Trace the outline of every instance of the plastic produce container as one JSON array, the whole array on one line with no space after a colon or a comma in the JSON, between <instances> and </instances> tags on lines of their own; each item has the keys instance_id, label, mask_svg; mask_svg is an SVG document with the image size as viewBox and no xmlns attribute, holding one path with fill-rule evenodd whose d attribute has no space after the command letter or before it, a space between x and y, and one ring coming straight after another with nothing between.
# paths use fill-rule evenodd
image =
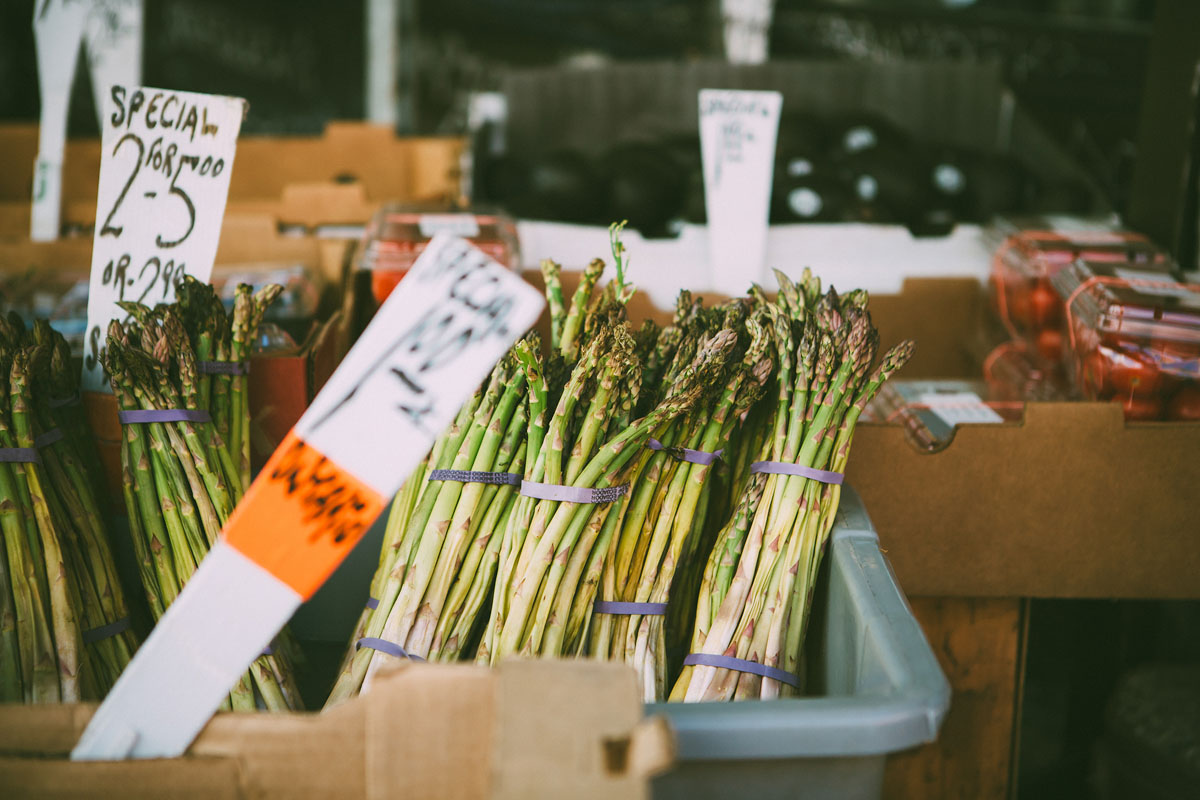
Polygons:
<instances>
[{"instance_id":1,"label":"plastic produce container","mask_svg":"<svg viewBox=\"0 0 1200 800\"><path fill-rule=\"evenodd\" d=\"M514 269L519 265L519 253L516 227L512 220L501 214L461 212L457 213L433 213L402 206L389 205L382 208L367 225L355 268L372 272L372 293L377 303L382 303L415 262L435 234L446 233L466 239L499 263Z\"/></svg>"},{"instance_id":2,"label":"plastic produce container","mask_svg":"<svg viewBox=\"0 0 1200 800\"><path fill-rule=\"evenodd\" d=\"M677 731L677 767L654 780L653 793L656 799L751 798L837 798L844 800L881 797L886 756L934 740L950 703L950 688L879 546L877 536L856 492L845 488L818 589L806 647L806 696L800 698L722 703L664 703L648 705L647 713L665 713Z\"/></svg>"},{"instance_id":3,"label":"plastic produce container","mask_svg":"<svg viewBox=\"0 0 1200 800\"><path fill-rule=\"evenodd\" d=\"M1064 328L1071 357L1068 364L1074 381L1086 399L1121 401L1127 420L1200 420L1200 285L1178 283L1149 264L1100 262L1082 259L1057 273L1052 283L1068 309Z\"/></svg>"},{"instance_id":4,"label":"plastic produce container","mask_svg":"<svg viewBox=\"0 0 1200 800\"><path fill-rule=\"evenodd\" d=\"M992 299L996 313L1013 338L1026 340L1043 360L1053 364L1060 359L1062 346L1061 333L1064 306L1050 282L1060 270L1081 258L1097 261L1131 262L1152 265L1159 272L1167 274L1174 265L1169 256L1140 234L1125 232L1086 231L1069 232L1030 230L1011 235L998 249L993 259L991 279Z\"/></svg>"}]
</instances>

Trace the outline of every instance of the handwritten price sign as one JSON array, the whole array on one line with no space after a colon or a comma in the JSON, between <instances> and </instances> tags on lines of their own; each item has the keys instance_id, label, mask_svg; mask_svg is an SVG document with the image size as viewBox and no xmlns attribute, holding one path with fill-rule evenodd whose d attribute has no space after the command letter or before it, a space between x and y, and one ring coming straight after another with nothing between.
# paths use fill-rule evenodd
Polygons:
<instances>
[{"instance_id":1,"label":"handwritten price sign","mask_svg":"<svg viewBox=\"0 0 1200 800\"><path fill-rule=\"evenodd\" d=\"M153 304L174 301L176 287L186 273L206 282L211 274L224 213L238 134L248 104L239 98L113 85L103 119L101 161L83 369L83 389L89 391L110 391L101 363L108 322L126 314L116 304L122 300Z\"/></svg>"},{"instance_id":2,"label":"handwritten price sign","mask_svg":"<svg viewBox=\"0 0 1200 800\"><path fill-rule=\"evenodd\" d=\"M238 504L218 541L117 682L72 753L74 760L177 756L183 753L238 678L304 600L311 596L354 547L462 404L509 346L534 323L544 303L537 290L463 240L441 235L434 238Z\"/></svg>"}]
</instances>

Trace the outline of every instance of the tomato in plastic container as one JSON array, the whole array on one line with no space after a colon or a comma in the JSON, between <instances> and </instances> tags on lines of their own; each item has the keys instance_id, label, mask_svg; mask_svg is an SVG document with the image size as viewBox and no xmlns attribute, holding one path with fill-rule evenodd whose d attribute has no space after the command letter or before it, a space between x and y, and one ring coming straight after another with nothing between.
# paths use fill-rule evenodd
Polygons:
<instances>
[{"instance_id":1,"label":"tomato in plastic container","mask_svg":"<svg viewBox=\"0 0 1200 800\"><path fill-rule=\"evenodd\" d=\"M439 233L446 233L467 239L494 260L512 269L519 268L519 250L515 222L502 214L478 211L450 213L421 210L406 206L386 205L368 222L355 264L356 269L371 271L372 295L377 303L382 303L405 275L433 237Z\"/></svg>"},{"instance_id":2,"label":"tomato in plastic container","mask_svg":"<svg viewBox=\"0 0 1200 800\"><path fill-rule=\"evenodd\" d=\"M1088 399L1110 400L1122 403L1127 419L1200 419L1197 401L1200 396L1200 286L1177 282L1151 264L1080 259L1057 273L1052 281L1066 308L1064 329L1071 356L1067 365L1080 392Z\"/></svg>"},{"instance_id":3,"label":"tomato in plastic container","mask_svg":"<svg viewBox=\"0 0 1200 800\"><path fill-rule=\"evenodd\" d=\"M1022 340L1015 340L1002 343L991 351L984 361L983 370L988 389L989 399L996 401L1051 401L1067 399L1070 395L1070 389L1058 368L1048 368L1034 347Z\"/></svg>"},{"instance_id":4,"label":"tomato in plastic container","mask_svg":"<svg viewBox=\"0 0 1200 800\"><path fill-rule=\"evenodd\" d=\"M1061 356L1054 337L1041 335L1047 331L1060 332L1063 315L1062 300L1051 284L1052 278L1063 268L1082 258L1099 262L1127 262L1151 265L1166 275L1174 265L1168 255L1143 236L1132 232L1096 230L1064 232L1060 231L1024 230L1009 236L998 249L993 259L990 283L992 300L996 313L1013 338L1023 338L1035 345L1043 358L1056 363Z\"/></svg>"}]
</instances>

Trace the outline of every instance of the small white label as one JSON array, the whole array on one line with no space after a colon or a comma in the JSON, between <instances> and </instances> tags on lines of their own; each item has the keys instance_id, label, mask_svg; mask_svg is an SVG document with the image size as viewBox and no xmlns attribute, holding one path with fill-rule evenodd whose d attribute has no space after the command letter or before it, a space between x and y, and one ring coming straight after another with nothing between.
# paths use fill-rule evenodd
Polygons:
<instances>
[{"instance_id":1,"label":"small white label","mask_svg":"<svg viewBox=\"0 0 1200 800\"><path fill-rule=\"evenodd\" d=\"M823 202L819 194L807 187L801 187L790 192L788 196L788 204L797 215L804 218L811 218L820 213L823 206Z\"/></svg>"},{"instance_id":2,"label":"small white label","mask_svg":"<svg viewBox=\"0 0 1200 800\"><path fill-rule=\"evenodd\" d=\"M766 92L704 89L699 92L700 132L714 289L730 294L740 294L752 283L763 278L773 166L782 96L779 92Z\"/></svg>"},{"instance_id":3,"label":"small white label","mask_svg":"<svg viewBox=\"0 0 1200 800\"><path fill-rule=\"evenodd\" d=\"M472 238L479 235L478 223L472 214L427 214L420 216L418 224L421 235L431 238L440 233L465 238Z\"/></svg>"},{"instance_id":4,"label":"small white label","mask_svg":"<svg viewBox=\"0 0 1200 800\"><path fill-rule=\"evenodd\" d=\"M970 392L957 392L955 393L928 393L918 397L918 404L924 406L951 427L961 423L1003 423L1004 419L983 402L979 396Z\"/></svg>"},{"instance_id":5,"label":"small white label","mask_svg":"<svg viewBox=\"0 0 1200 800\"><path fill-rule=\"evenodd\" d=\"M846 131L843 141L844 148L847 152L854 153L862 151L873 147L877 145L877 137L874 131L870 127L863 125L853 127Z\"/></svg>"},{"instance_id":6,"label":"small white label","mask_svg":"<svg viewBox=\"0 0 1200 800\"><path fill-rule=\"evenodd\" d=\"M537 290L463 240L440 234L431 241L403 280L379 309L374 320L297 424L296 434L384 496L391 496L411 469L506 348L535 322L544 302Z\"/></svg>"},{"instance_id":7,"label":"small white label","mask_svg":"<svg viewBox=\"0 0 1200 800\"><path fill-rule=\"evenodd\" d=\"M813 165L810 159L804 158L794 158L789 161L787 165L787 174L791 177L802 177L812 174L813 170Z\"/></svg>"},{"instance_id":8,"label":"small white label","mask_svg":"<svg viewBox=\"0 0 1200 800\"><path fill-rule=\"evenodd\" d=\"M933 178L935 186L946 194L959 194L966 188L966 180L961 170L953 164L942 163L935 167Z\"/></svg>"},{"instance_id":9,"label":"small white label","mask_svg":"<svg viewBox=\"0 0 1200 800\"><path fill-rule=\"evenodd\" d=\"M867 201L873 201L878 196L878 185L877 181L873 176L867 175L861 175L856 182L856 192L860 199Z\"/></svg>"},{"instance_id":10,"label":"small white label","mask_svg":"<svg viewBox=\"0 0 1200 800\"><path fill-rule=\"evenodd\" d=\"M141 83L143 31L143 0L95 0L86 20L84 33L95 108L101 127L106 103L106 94L112 85L135 86Z\"/></svg>"},{"instance_id":11,"label":"small white label","mask_svg":"<svg viewBox=\"0 0 1200 800\"><path fill-rule=\"evenodd\" d=\"M1200 294L1187 286L1176 282L1169 275L1148 273L1114 267L1112 271L1115 277L1130 282L1132 289L1143 295L1179 298L1186 301L1188 305L1200 306Z\"/></svg>"},{"instance_id":12,"label":"small white label","mask_svg":"<svg viewBox=\"0 0 1200 800\"><path fill-rule=\"evenodd\" d=\"M101 363L109 321L126 316L117 301L135 301L152 305L174 301L176 287L185 273L207 283L211 274L223 219L238 134L248 104L239 98L116 85L110 91L103 119L102 148L88 310L88 328L84 340L83 390L110 392Z\"/></svg>"}]
</instances>

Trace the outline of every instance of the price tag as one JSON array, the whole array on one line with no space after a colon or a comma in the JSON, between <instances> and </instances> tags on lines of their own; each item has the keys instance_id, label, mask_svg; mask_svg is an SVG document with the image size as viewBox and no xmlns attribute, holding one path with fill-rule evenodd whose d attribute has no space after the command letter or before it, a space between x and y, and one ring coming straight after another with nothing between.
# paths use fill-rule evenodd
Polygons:
<instances>
[{"instance_id":1,"label":"price tag","mask_svg":"<svg viewBox=\"0 0 1200 800\"><path fill-rule=\"evenodd\" d=\"M103 118L109 87L114 85L135 86L141 84L144 9L142 0L95 0L86 19L84 33L95 108L100 126L104 124Z\"/></svg>"},{"instance_id":2,"label":"price tag","mask_svg":"<svg viewBox=\"0 0 1200 800\"><path fill-rule=\"evenodd\" d=\"M475 217L470 214L425 214L420 216L418 224L422 236L432 237L440 233L466 238L471 238L479 235L479 228Z\"/></svg>"},{"instance_id":3,"label":"price tag","mask_svg":"<svg viewBox=\"0 0 1200 800\"><path fill-rule=\"evenodd\" d=\"M971 392L934 392L919 396L918 403L927 407L929 411L950 427L963 423L1004 423L1003 418L983 402L979 396Z\"/></svg>"},{"instance_id":4,"label":"price tag","mask_svg":"<svg viewBox=\"0 0 1200 800\"><path fill-rule=\"evenodd\" d=\"M59 236L61 213L61 179L70 95L87 14L91 8L93 0L38 0L33 7L33 28L36 44L40 101L39 150L34 166L30 238L36 241L54 240Z\"/></svg>"},{"instance_id":5,"label":"price tag","mask_svg":"<svg viewBox=\"0 0 1200 800\"><path fill-rule=\"evenodd\" d=\"M699 117L713 288L731 295L743 293L751 282L761 281L763 277L775 148L782 98L779 92L766 92L704 89L699 92Z\"/></svg>"},{"instance_id":6,"label":"price tag","mask_svg":"<svg viewBox=\"0 0 1200 800\"><path fill-rule=\"evenodd\" d=\"M102 152L88 304L88 327L85 335L82 387L85 391L110 392L101 361L109 321L126 316L116 303L123 300L154 304L174 301L176 286L186 273L206 283L211 274L222 223L238 134L248 104L240 98L112 85L106 102L101 139Z\"/></svg>"},{"instance_id":7,"label":"price tag","mask_svg":"<svg viewBox=\"0 0 1200 800\"><path fill-rule=\"evenodd\" d=\"M184 752L239 676L262 651L303 600L311 596L351 550L467 398L509 346L535 322L544 302L537 290L463 240L440 235L433 239L281 446L270 459L228 521L220 539L116 683L71 754L75 760L178 756Z\"/></svg>"}]
</instances>

